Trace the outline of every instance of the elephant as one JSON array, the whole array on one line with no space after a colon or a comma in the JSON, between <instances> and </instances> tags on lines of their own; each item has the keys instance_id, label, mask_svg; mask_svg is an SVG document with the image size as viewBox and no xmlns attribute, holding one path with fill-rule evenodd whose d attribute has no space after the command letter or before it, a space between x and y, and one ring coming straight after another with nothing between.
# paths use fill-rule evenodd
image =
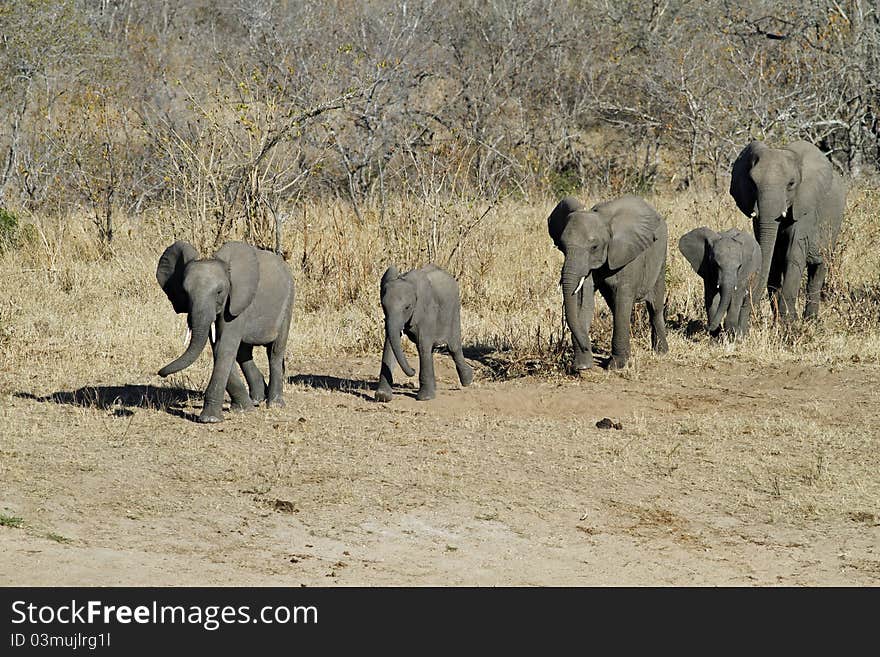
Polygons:
<instances>
[{"instance_id":1,"label":"elephant","mask_svg":"<svg viewBox=\"0 0 880 657\"><path fill-rule=\"evenodd\" d=\"M846 191L842 178L834 171L830 162L816 146L804 141L796 141L782 148L773 148L759 141L752 141L742 151L733 164L729 191L741 212L753 220L753 230L762 251L762 264L759 277L759 289L767 288L773 311L786 324L794 317L797 297L805 268L807 272L806 300L803 317L811 320L818 315L821 292L827 271L827 261L836 243L844 212Z\"/></svg>"},{"instance_id":2,"label":"elephant","mask_svg":"<svg viewBox=\"0 0 880 657\"><path fill-rule=\"evenodd\" d=\"M294 283L288 267L280 256L238 241L226 242L212 258L200 259L192 244L179 240L164 250L158 262L156 278L177 313L187 313L187 323L191 339L183 354L157 372L163 378L191 365L204 348L209 336L213 352L213 370L204 395L204 404L197 421L204 423L221 422L224 389L230 394L232 411L250 410L264 400L267 406L284 406L283 393L284 360L294 301ZM269 388L253 359L253 345L264 345L267 351L269 366ZM247 389L233 367L234 360L238 362L248 384Z\"/></svg>"},{"instance_id":3,"label":"elephant","mask_svg":"<svg viewBox=\"0 0 880 657\"><path fill-rule=\"evenodd\" d=\"M667 227L665 221L647 202L637 196L627 195L617 199L597 204L588 210L574 197L564 197L548 217L548 231L555 245L565 256L561 277L565 318L572 335L575 372L592 368L593 361L589 331L593 316L596 288L602 294L613 314L613 327L610 369L622 368L630 356L630 324L633 305L637 301L645 300L651 321L652 347L656 353L668 352L664 314L665 304L665 275L667 252Z\"/></svg>"},{"instance_id":4,"label":"elephant","mask_svg":"<svg viewBox=\"0 0 880 657\"><path fill-rule=\"evenodd\" d=\"M380 293L385 322L385 340L379 379L375 395L376 401L387 402L392 399L393 371L396 361L406 375L411 377L415 374L402 349L401 341L403 333L417 345L419 359L419 389L416 398L421 401L433 399L437 395L433 363L433 347L445 344L453 358L461 385L467 387L473 382L473 369L463 358L460 322L460 297L458 283L450 274L432 263L420 269L415 269L401 275L393 265L386 270L381 279Z\"/></svg>"},{"instance_id":5,"label":"elephant","mask_svg":"<svg viewBox=\"0 0 880 657\"><path fill-rule=\"evenodd\" d=\"M719 234L707 227L699 227L688 232L679 239L678 247L696 273L704 280L704 299L707 316L707 328L710 334L720 335L722 320L724 331L735 338L745 337L748 333L752 303L760 288L758 275L761 265L761 250L756 238L734 227Z\"/></svg>"}]
</instances>

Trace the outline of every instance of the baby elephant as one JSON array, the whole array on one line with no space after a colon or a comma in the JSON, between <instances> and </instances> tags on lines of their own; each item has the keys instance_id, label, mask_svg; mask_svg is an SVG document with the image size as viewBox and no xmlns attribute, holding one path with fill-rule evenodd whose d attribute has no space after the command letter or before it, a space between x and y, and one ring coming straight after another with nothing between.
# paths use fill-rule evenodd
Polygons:
<instances>
[{"instance_id":1,"label":"baby elephant","mask_svg":"<svg viewBox=\"0 0 880 657\"><path fill-rule=\"evenodd\" d=\"M232 410L244 411L265 400L269 406L284 406L282 395L284 359L294 300L294 283L286 264L278 255L237 241L227 242L210 258L200 259L194 247L185 241L177 241L164 251L158 262L156 277L177 313L186 313L191 339L184 353L159 371L160 376L165 377L192 365L209 341L213 352L213 370L205 392L203 408L197 420L204 423L221 422L224 390L230 394ZM270 366L268 387L253 358L254 345L265 345ZM247 389L233 367L237 361L249 387Z\"/></svg>"},{"instance_id":2,"label":"baby elephant","mask_svg":"<svg viewBox=\"0 0 880 657\"><path fill-rule=\"evenodd\" d=\"M724 330L735 337L747 336L753 297L757 294L760 281L758 276L762 260L760 246L752 235L734 228L729 229L719 234L706 227L699 227L682 236L679 242L679 249L695 271L704 281L704 296L709 332L714 335L720 334L722 321Z\"/></svg>"},{"instance_id":3,"label":"baby elephant","mask_svg":"<svg viewBox=\"0 0 880 657\"><path fill-rule=\"evenodd\" d=\"M410 366L401 347L401 338L404 333L417 345L419 357L419 383L418 400L429 400L435 398L436 390L432 351L433 347L445 344L452 355L461 384L466 387L472 383L473 371L463 358L460 325L460 298L458 284L452 276L434 264L401 275L394 266L388 267L381 280L381 301L385 318L385 342L378 384L375 397L376 401L389 402L392 397L392 373L396 359L407 376L413 376L415 372Z\"/></svg>"}]
</instances>

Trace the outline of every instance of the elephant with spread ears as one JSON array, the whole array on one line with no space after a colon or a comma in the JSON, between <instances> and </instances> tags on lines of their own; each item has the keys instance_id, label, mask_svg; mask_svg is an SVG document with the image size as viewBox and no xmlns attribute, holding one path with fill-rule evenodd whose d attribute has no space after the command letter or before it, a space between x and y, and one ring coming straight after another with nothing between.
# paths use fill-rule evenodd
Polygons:
<instances>
[{"instance_id":1,"label":"elephant with spread ears","mask_svg":"<svg viewBox=\"0 0 880 657\"><path fill-rule=\"evenodd\" d=\"M209 341L213 351L213 371L205 391L203 408L198 422L212 423L221 421L224 390L230 394L232 410L249 410L264 400L268 406L283 406L283 386L284 360L294 301L294 283L288 268L280 256L237 241L226 242L211 258L200 259L194 247L185 241L177 241L162 252L156 271L157 280L177 313L186 313L191 338L183 354L160 370L159 375L164 377L191 366ZM253 359L254 345L266 346L269 364L269 387ZM232 365L237 361L242 370L248 385L244 385Z\"/></svg>"},{"instance_id":2,"label":"elephant with spread ears","mask_svg":"<svg viewBox=\"0 0 880 657\"><path fill-rule=\"evenodd\" d=\"M827 272L827 262L835 246L842 222L846 192L843 180L834 170L831 163L817 147L805 141L797 141L780 148L771 147L759 141L752 141L742 151L733 164L729 191L741 212L753 220L754 234L760 244L762 259L758 288L768 290L772 307L782 321L788 322L794 317L797 297L805 269L807 273L807 282L804 318L815 318L818 313L821 291Z\"/></svg>"},{"instance_id":3,"label":"elephant with spread ears","mask_svg":"<svg viewBox=\"0 0 880 657\"><path fill-rule=\"evenodd\" d=\"M667 252L667 226L663 218L647 203L639 197L628 195L614 200L598 204L587 210L580 201L572 197L563 198L548 217L548 231L555 245L565 256L561 277L565 318L573 337L575 371L592 368L593 360L590 336L596 289L600 292L611 310L613 317L610 369L624 367L630 354L630 324L633 305L637 301L646 301L650 319L652 348L660 354L668 351L664 316L665 298L665 276Z\"/></svg>"}]
</instances>

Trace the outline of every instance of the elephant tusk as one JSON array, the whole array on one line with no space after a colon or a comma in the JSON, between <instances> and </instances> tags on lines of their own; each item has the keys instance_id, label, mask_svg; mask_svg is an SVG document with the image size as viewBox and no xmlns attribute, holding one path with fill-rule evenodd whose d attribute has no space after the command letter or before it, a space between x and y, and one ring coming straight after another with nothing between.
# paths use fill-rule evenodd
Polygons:
<instances>
[{"instance_id":1,"label":"elephant tusk","mask_svg":"<svg viewBox=\"0 0 880 657\"><path fill-rule=\"evenodd\" d=\"M756 218L758 215L757 211L752 211L752 213L750 215L751 218Z\"/></svg>"},{"instance_id":2,"label":"elephant tusk","mask_svg":"<svg viewBox=\"0 0 880 657\"><path fill-rule=\"evenodd\" d=\"M185 348L188 343L189 343L191 336L192 332L190 328L188 326L185 333L183 344Z\"/></svg>"},{"instance_id":3,"label":"elephant tusk","mask_svg":"<svg viewBox=\"0 0 880 657\"><path fill-rule=\"evenodd\" d=\"M581 289L584 283L586 277L585 276L581 277L581 278L579 283L575 290L574 289L573 295L576 295Z\"/></svg>"},{"instance_id":4,"label":"elephant tusk","mask_svg":"<svg viewBox=\"0 0 880 657\"><path fill-rule=\"evenodd\" d=\"M211 340L212 344L216 343L216 331L215 322L211 322Z\"/></svg>"}]
</instances>

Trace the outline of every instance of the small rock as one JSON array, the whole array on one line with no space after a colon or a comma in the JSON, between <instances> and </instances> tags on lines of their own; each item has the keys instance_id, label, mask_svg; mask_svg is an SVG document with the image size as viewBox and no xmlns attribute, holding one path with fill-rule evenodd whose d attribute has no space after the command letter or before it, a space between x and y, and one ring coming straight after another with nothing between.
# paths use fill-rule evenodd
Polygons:
<instances>
[{"instance_id":1,"label":"small rock","mask_svg":"<svg viewBox=\"0 0 880 657\"><path fill-rule=\"evenodd\" d=\"M600 429L611 429L620 430L623 428L622 423L613 421L609 418L606 417L596 423L596 427Z\"/></svg>"}]
</instances>

